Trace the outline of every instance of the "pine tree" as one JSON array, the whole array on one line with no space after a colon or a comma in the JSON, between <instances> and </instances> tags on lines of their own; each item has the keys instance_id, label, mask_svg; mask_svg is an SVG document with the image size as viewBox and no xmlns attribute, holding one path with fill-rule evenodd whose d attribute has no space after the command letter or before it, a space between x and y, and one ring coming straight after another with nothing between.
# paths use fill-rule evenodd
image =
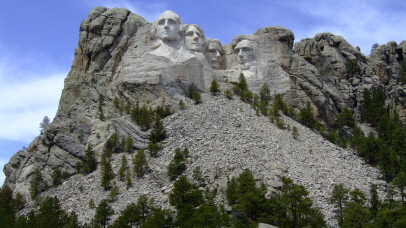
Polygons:
<instances>
[{"instance_id":1,"label":"pine tree","mask_svg":"<svg viewBox=\"0 0 406 228\"><path fill-rule=\"evenodd\" d=\"M217 95L220 91L219 87L220 89L220 87L216 80L213 80L211 84L210 91L212 94L213 95Z\"/></svg>"},{"instance_id":2,"label":"pine tree","mask_svg":"<svg viewBox=\"0 0 406 228\"><path fill-rule=\"evenodd\" d=\"M165 129L163 123L159 117L157 117L154 123L150 133L149 135L149 139L151 142L156 144L156 143L160 142L166 138L166 134L167 134Z\"/></svg>"},{"instance_id":3,"label":"pine tree","mask_svg":"<svg viewBox=\"0 0 406 228\"><path fill-rule=\"evenodd\" d=\"M309 128L313 128L316 127L316 122L311 106L310 102L307 102L305 107L301 109L300 108L299 118L300 122L309 127Z\"/></svg>"},{"instance_id":4,"label":"pine tree","mask_svg":"<svg viewBox=\"0 0 406 228\"><path fill-rule=\"evenodd\" d=\"M148 166L148 162L145 155L144 150L138 150L133 160L134 166L134 171L137 177L141 178L142 177L146 174L149 168Z\"/></svg>"},{"instance_id":5,"label":"pine tree","mask_svg":"<svg viewBox=\"0 0 406 228\"><path fill-rule=\"evenodd\" d=\"M109 194L109 198L110 202L114 202L116 200L119 193L119 187L115 184L113 188L111 190Z\"/></svg>"},{"instance_id":6,"label":"pine tree","mask_svg":"<svg viewBox=\"0 0 406 228\"><path fill-rule=\"evenodd\" d=\"M335 217L337 220L339 225L342 226L342 225L344 221L344 210L345 206L348 202L349 198L349 194L350 190L344 187L345 186L341 183L342 184L335 185L333 190L332 195L330 198L330 204L334 205L335 210L333 212L335 213Z\"/></svg>"},{"instance_id":7,"label":"pine tree","mask_svg":"<svg viewBox=\"0 0 406 228\"><path fill-rule=\"evenodd\" d=\"M114 211L110 205L108 200L104 199L99 204L96 209L96 213L94 219L95 219L95 223L103 227L104 228L108 226L109 222L111 219L111 217L114 213Z\"/></svg>"},{"instance_id":8,"label":"pine tree","mask_svg":"<svg viewBox=\"0 0 406 228\"><path fill-rule=\"evenodd\" d=\"M62 182L62 173L60 169L58 168L56 168L53 172L52 177L53 185L56 186L61 184Z\"/></svg>"},{"instance_id":9,"label":"pine tree","mask_svg":"<svg viewBox=\"0 0 406 228\"><path fill-rule=\"evenodd\" d=\"M183 100L180 100L179 103L179 107L181 110L185 110L186 108L186 106Z\"/></svg>"},{"instance_id":10,"label":"pine tree","mask_svg":"<svg viewBox=\"0 0 406 228\"><path fill-rule=\"evenodd\" d=\"M108 190L109 189L111 185L111 181L114 177L114 173L112 169L111 164L109 158L108 160L104 154L102 157L101 166L101 170L102 174L101 179L101 188L102 186L104 190Z\"/></svg>"},{"instance_id":11,"label":"pine tree","mask_svg":"<svg viewBox=\"0 0 406 228\"><path fill-rule=\"evenodd\" d=\"M126 175L126 188L128 191L129 187L131 187L132 183L131 176L131 174L129 170L127 170Z\"/></svg>"},{"instance_id":12,"label":"pine tree","mask_svg":"<svg viewBox=\"0 0 406 228\"><path fill-rule=\"evenodd\" d=\"M133 146L134 148L133 141L133 140L129 135L126 140L125 145L124 151L128 153L132 153L133 151Z\"/></svg>"},{"instance_id":13,"label":"pine tree","mask_svg":"<svg viewBox=\"0 0 406 228\"><path fill-rule=\"evenodd\" d=\"M191 205L192 207L196 207L203 203L204 199L202 194L198 189L193 187L192 183L188 180L186 176L180 176L178 180L174 182L174 186L172 192L169 196L169 203L173 206L178 210L181 210L187 207L187 205Z\"/></svg>"},{"instance_id":14,"label":"pine tree","mask_svg":"<svg viewBox=\"0 0 406 228\"><path fill-rule=\"evenodd\" d=\"M119 170L118 172L119 178L121 181L124 181L125 177L125 173L127 169L127 159L124 153L122 156L120 169Z\"/></svg>"},{"instance_id":15,"label":"pine tree","mask_svg":"<svg viewBox=\"0 0 406 228\"><path fill-rule=\"evenodd\" d=\"M298 130L296 126L294 126L292 130L292 135L294 139L297 139L299 135Z\"/></svg>"},{"instance_id":16,"label":"pine tree","mask_svg":"<svg viewBox=\"0 0 406 228\"><path fill-rule=\"evenodd\" d=\"M174 180L186 170L186 163L185 157L186 157L188 152L186 148L183 151L179 148L178 147L175 151L175 153L174 157L171 161L168 167L168 175L170 179L170 180Z\"/></svg>"},{"instance_id":17,"label":"pine tree","mask_svg":"<svg viewBox=\"0 0 406 228\"><path fill-rule=\"evenodd\" d=\"M230 90L228 89L227 88L224 92L224 96L229 99L231 100L232 98L232 94Z\"/></svg>"},{"instance_id":18,"label":"pine tree","mask_svg":"<svg viewBox=\"0 0 406 228\"><path fill-rule=\"evenodd\" d=\"M38 168L36 168L32 176L32 180L30 182L30 187L29 189L32 199L35 199L41 192L45 190L45 185L41 172Z\"/></svg>"},{"instance_id":19,"label":"pine tree","mask_svg":"<svg viewBox=\"0 0 406 228\"><path fill-rule=\"evenodd\" d=\"M88 146L84 153L83 162L83 167L84 171L86 174L92 172L97 169L97 163L96 159L94 155L94 153L90 145L88 145Z\"/></svg>"}]
</instances>

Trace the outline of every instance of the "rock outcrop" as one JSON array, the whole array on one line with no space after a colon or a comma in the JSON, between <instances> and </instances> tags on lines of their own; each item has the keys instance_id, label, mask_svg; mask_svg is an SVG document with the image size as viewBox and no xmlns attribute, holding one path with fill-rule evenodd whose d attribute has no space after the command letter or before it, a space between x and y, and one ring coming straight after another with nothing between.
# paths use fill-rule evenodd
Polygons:
<instances>
[{"instance_id":1,"label":"rock outcrop","mask_svg":"<svg viewBox=\"0 0 406 228\"><path fill-rule=\"evenodd\" d=\"M85 210L88 199L101 199L107 194L99 186L100 176L98 170L87 176L76 173L75 164L83 160L85 148L91 146L99 159L103 153L107 139L116 132L122 137L134 139L134 149L145 149L148 144L148 131L143 130L132 120L129 112L117 109L113 101L118 101L120 107L142 105L154 108L162 104L177 112L164 121L169 134L159 158L149 158L152 171L145 179L137 180L134 188L122 193L114 207L121 209L135 196L145 193L151 194L164 206L167 202L167 196L172 187L166 175L166 168L176 147L189 147L192 156L186 173L190 176L194 167L200 166L205 174L205 183L202 187L219 192L218 201L224 201L224 192L230 178L237 175L245 168L251 168L258 181L266 184L270 194L280 188L279 176L288 176L309 189L312 197L330 219L330 207L326 201L334 184L343 182L350 187L357 187L366 191L370 183L378 183L382 188L385 184L377 180L379 171L366 165L349 150L336 147L293 120L283 117L287 124L298 127L301 136L296 140L290 137L290 131L277 129L267 118L256 116L249 106L239 101L229 101L224 98L203 95L203 104L194 106L184 97L189 86L194 86L197 91L206 92L214 78L225 88L231 86L225 82L237 81L241 72L246 77L249 89L257 94L264 83L269 85L272 95L282 94L284 101L296 109L303 108L309 101L319 121L328 126L334 124L336 115L347 107L359 118L363 89L383 88L388 98L387 103L389 111L397 110L402 118L406 118L406 88L399 81L400 62L406 60L406 40L400 43L390 42L375 49L366 57L343 38L329 33L321 33L312 38L303 39L295 44L293 31L278 26L258 29L254 34L235 36L231 44L222 46L218 40L208 38L204 46L204 32L196 25L186 26L175 12L165 11L153 24L123 8L95 7L80 25L80 36L71 70L66 78L56 117L30 145L26 150L17 152L3 169L7 177L5 183L17 192L23 193L29 200L29 187L33 172L38 168L47 184L52 185L52 173L57 167L70 176L63 185L42 194L61 197L63 206ZM348 73L347 64L354 60L360 69L354 74ZM186 112L179 111L178 104L181 99L191 106ZM95 212L83 212L80 218L83 222ZM80 184L82 190L74 198L69 197ZM117 155L113 160L117 171ZM186 39L201 39L195 42Z\"/></svg>"}]
</instances>

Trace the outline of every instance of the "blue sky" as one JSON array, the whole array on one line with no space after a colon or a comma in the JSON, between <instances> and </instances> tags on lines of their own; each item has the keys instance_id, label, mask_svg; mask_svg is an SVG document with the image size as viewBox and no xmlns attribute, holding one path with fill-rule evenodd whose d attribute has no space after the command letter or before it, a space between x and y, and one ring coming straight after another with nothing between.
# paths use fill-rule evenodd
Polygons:
<instances>
[{"instance_id":1,"label":"blue sky","mask_svg":"<svg viewBox=\"0 0 406 228\"><path fill-rule=\"evenodd\" d=\"M203 1L177 0L173 1L103 0L72 0L66 1L44 0L33 1L29 0L3 1L0 10L0 96L2 100L0 104L0 170L16 151L29 144L39 133L39 124L46 114L52 119L56 112L63 85L63 81L69 71L78 39L80 22L87 17L90 10L95 6L122 7L142 16L150 22L154 21L162 11L169 9L179 14L184 23L197 24L205 31L206 38L217 38L224 44L230 43L234 35L252 34L259 28L278 25L291 30L295 35L295 41L316 35L321 32L328 32L343 36L352 46L359 46L364 54L368 55L373 43L384 44L392 40L398 43L406 39L406 0L317 0L311 1L289 0L258 0L254 1L240 0ZM5 177L1 171L0 178L0 187Z\"/></svg>"}]
</instances>

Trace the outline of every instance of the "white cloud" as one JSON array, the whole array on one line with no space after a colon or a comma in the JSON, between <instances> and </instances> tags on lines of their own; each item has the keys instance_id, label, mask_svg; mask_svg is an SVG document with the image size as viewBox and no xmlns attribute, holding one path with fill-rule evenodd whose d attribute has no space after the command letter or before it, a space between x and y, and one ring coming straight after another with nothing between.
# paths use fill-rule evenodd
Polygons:
<instances>
[{"instance_id":1,"label":"white cloud","mask_svg":"<svg viewBox=\"0 0 406 228\"><path fill-rule=\"evenodd\" d=\"M396 12L396 5L391 9L387 8L389 2L383 1L360 1L344 0L342 1L320 1L295 5L291 6L298 8L310 17L316 18L317 22L310 31L300 31L308 37L312 37L316 34L322 32L330 32L336 35L340 35L349 42L352 46L360 46L363 53L368 55L370 51L372 44L376 43L383 44L393 40L398 43L406 38L403 33L398 31L403 31L406 20L403 13Z\"/></svg>"},{"instance_id":2,"label":"white cloud","mask_svg":"<svg viewBox=\"0 0 406 228\"><path fill-rule=\"evenodd\" d=\"M67 70L61 70L56 68L51 61L48 61L43 55L28 54L24 56L17 56L5 48L0 46L0 52L2 52L2 56L0 56L0 96L3 100L0 103L0 139L28 142L32 141L34 137L39 134L39 124L46 114L52 119L57 110L59 100L63 86L63 81L67 74Z\"/></svg>"},{"instance_id":3,"label":"white cloud","mask_svg":"<svg viewBox=\"0 0 406 228\"><path fill-rule=\"evenodd\" d=\"M3 168L6 163L6 161L1 159L0 160L0 172L1 170L0 175L0 186L1 188L3 184L5 179L5 174L3 172Z\"/></svg>"},{"instance_id":4,"label":"white cloud","mask_svg":"<svg viewBox=\"0 0 406 228\"><path fill-rule=\"evenodd\" d=\"M137 14L143 17L148 21L151 22L155 21L158 17L163 11L167 10L167 4L163 3L148 3L139 1L119 0L114 1L104 0L88 0L90 1L85 1L85 4L90 7L100 6L104 6L108 8L112 8L116 7L125 8L129 10L133 13Z\"/></svg>"}]
</instances>

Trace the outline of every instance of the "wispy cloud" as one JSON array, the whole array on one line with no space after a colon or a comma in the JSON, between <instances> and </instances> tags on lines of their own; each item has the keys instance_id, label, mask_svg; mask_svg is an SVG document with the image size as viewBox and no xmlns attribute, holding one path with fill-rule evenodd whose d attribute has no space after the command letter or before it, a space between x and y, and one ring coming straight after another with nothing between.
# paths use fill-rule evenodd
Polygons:
<instances>
[{"instance_id":1,"label":"wispy cloud","mask_svg":"<svg viewBox=\"0 0 406 228\"><path fill-rule=\"evenodd\" d=\"M28 54L16 56L16 54L0 45L0 52L3 54L0 57L0 96L3 100L0 104L0 139L30 142L39 132L39 124L46 114L51 118L55 115L63 86L63 81L67 74L67 69L60 69L42 54Z\"/></svg>"},{"instance_id":2,"label":"wispy cloud","mask_svg":"<svg viewBox=\"0 0 406 228\"><path fill-rule=\"evenodd\" d=\"M341 1L325 1L305 2L301 4L291 4L291 6L301 11L306 15L316 21L309 31L299 30L301 35L308 37L312 37L316 34L322 32L329 32L344 37L352 46L360 46L364 54L368 54L373 43L384 44L393 40L399 42L406 38L402 32L398 32L404 30L404 25L406 22L406 17L404 17L404 12L396 10L397 7L405 7L405 3L398 1L400 5L396 4L397 1L356 1L345 0ZM388 6L392 7L389 10Z\"/></svg>"},{"instance_id":3,"label":"wispy cloud","mask_svg":"<svg viewBox=\"0 0 406 228\"><path fill-rule=\"evenodd\" d=\"M103 6L104 6L108 8L112 8L116 7L125 8L129 10L133 13L137 14L145 18L147 21L152 22L156 20L161 13L167 9L167 4L165 3L160 3L136 1L122 0L111 1L107 0L88 0L90 1L85 1L85 3L88 7Z\"/></svg>"},{"instance_id":4,"label":"wispy cloud","mask_svg":"<svg viewBox=\"0 0 406 228\"><path fill-rule=\"evenodd\" d=\"M2 159L0 159L0 171L1 169L0 176L0 187L2 186L5 179L5 174L2 172L5 164L6 164L6 161Z\"/></svg>"}]
</instances>

